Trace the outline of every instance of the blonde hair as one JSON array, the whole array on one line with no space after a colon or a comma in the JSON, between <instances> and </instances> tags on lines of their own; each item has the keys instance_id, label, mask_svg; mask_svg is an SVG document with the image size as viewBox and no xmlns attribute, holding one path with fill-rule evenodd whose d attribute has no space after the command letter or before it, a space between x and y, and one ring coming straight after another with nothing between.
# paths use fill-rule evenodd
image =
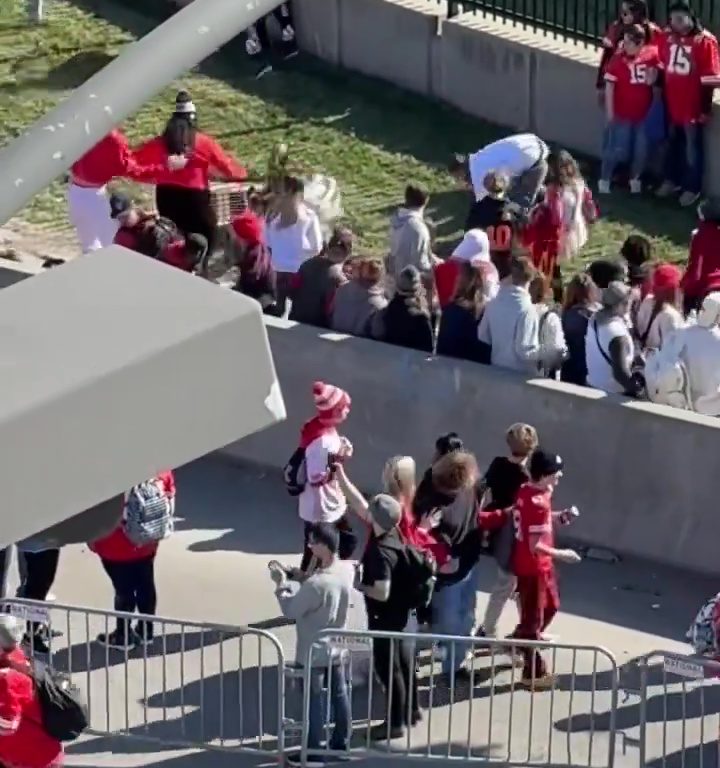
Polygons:
<instances>
[{"instance_id":1,"label":"blonde hair","mask_svg":"<svg viewBox=\"0 0 720 768\"><path fill-rule=\"evenodd\" d=\"M506 441L511 452L514 456L521 457L527 457L538 447L538 437L536 429L530 425L522 423L514 423L508 430L506 434Z\"/></svg>"},{"instance_id":2,"label":"blonde hair","mask_svg":"<svg viewBox=\"0 0 720 768\"><path fill-rule=\"evenodd\" d=\"M396 499L401 496L410 494L414 488L416 480L416 464L413 458L408 456L395 456L388 460L383 468L382 477L383 491Z\"/></svg>"}]
</instances>

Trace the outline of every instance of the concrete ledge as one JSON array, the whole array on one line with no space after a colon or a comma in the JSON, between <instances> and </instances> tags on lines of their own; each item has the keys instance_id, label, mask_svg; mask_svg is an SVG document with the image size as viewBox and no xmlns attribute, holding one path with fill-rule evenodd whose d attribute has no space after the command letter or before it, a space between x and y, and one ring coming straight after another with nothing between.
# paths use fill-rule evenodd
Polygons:
<instances>
[{"instance_id":1,"label":"concrete ledge","mask_svg":"<svg viewBox=\"0 0 720 768\"><path fill-rule=\"evenodd\" d=\"M406 453L415 457L422 471L438 435L451 429L461 433L483 466L505 449L503 435L510 423L524 420L537 426L544 445L562 454L566 462L566 474L556 498L558 507L574 502L583 512L571 534L583 542L696 570L719 572L715 543L720 535L720 520L716 513L716 459L720 438L720 421L662 407L609 397L600 392L544 380L525 381L522 377L462 361L427 357L420 353L269 318L266 322L274 360L289 414L288 421L226 447L222 452L233 458L282 468L297 445L301 423L312 415L311 383L320 378L348 389L354 401L346 432L356 448L349 472L361 488L378 488L383 464L389 456Z\"/></svg>"}]
</instances>

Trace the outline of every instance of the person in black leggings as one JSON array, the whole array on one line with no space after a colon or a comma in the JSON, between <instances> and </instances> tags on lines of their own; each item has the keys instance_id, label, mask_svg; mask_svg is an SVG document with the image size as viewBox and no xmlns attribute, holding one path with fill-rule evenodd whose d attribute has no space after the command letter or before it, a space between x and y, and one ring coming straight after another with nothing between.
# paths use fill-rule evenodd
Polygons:
<instances>
[{"instance_id":1,"label":"person in black leggings","mask_svg":"<svg viewBox=\"0 0 720 768\"><path fill-rule=\"evenodd\" d=\"M23 543L18 544L19 554L25 558L26 574L22 592L23 598L29 600L45 601L56 577L60 552L60 548L51 548L37 549L37 545L34 541L29 550ZM45 654L49 653L47 629L44 625L38 622L28 621L25 641L30 645L31 653L38 653Z\"/></svg>"},{"instance_id":2,"label":"person in black leggings","mask_svg":"<svg viewBox=\"0 0 720 768\"><path fill-rule=\"evenodd\" d=\"M272 67L266 55L271 49L271 44L267 27L268 21L271 15L276 19L281 31L281 53L284 58L290 58L298 53L292 8L290 2L284 2L249 28L246 34L246 50L249 56L262 56L264 60L260 75Z\"/></svg>"}]
</instances>

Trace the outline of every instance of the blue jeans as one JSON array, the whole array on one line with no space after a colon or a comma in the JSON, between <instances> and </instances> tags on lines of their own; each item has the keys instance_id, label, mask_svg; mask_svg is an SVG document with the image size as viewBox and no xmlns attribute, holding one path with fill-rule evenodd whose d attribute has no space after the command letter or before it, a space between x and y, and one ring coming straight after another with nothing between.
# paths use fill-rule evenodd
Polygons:
<instances>
[{"instance_id":1,"label":"blue jeans","mask_svg":"<svg viewBox=\"0 0 720 768\"><path fill-rule=\"evenodd\" d=\"M343 663L334 663L327 667L313 667L310 676L310 692L307 749L317 750L321 748L325 728L327 724L327 703L322 688L327 684L330 701L330 714L334 722L334 728L328 745L331 750L344 751L348 750L351 733L351 718L347 682L347 669Z\"/></svg>"},{"instance_id":2,"label":"blue jeans","mask_svg":"<svg viewBox=\"0 0 720 768\"><path fill-rule=\"evenodd\" d=\"M704 128L702 124L679 125L670 123L668 134L668 144L665 168L665 178L686 192L701 193L704 165Z\"/></svg>"},{"instance_id":3,"label":"blue jeans","mask_svg":"<svg viewBox=\"0 0 720 768\"><path fill-rule=\"evenodd\" d=\"M640 177L646 167L648 145L646 135L645 124L615 120L607 125L603 149L601 168L601 179L610 182L617 166L621 163L630 163L631 178L635 179Z\"/></svg>"},{"instance_id":4,"label":"blue jeans","mask_svg":"<svg viewBox=\"0 0 720 768\"><path fill-rule=\"evenodd\" d=\"M474 627L479 577L479 568L476 564L463 579L456 583L442 586L434 595L432 605L432 617L433 633L457 636L470 636ZM448 674L458 670L461 666L466 652L469 648L469 644L457 642L446 647L445 657L442 663L442 672Z\"/></svg>"}]
</instances>

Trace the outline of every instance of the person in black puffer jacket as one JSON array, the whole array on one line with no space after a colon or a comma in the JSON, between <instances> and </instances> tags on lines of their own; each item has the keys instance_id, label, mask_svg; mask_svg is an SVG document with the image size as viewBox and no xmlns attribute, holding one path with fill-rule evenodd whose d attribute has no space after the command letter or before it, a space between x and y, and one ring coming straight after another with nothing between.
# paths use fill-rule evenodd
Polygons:
<instances>
[{"instance_id":1,"label":"person in black puffer jacket","mask_svg":"<svg viewBox=\"0 0 720 768\"><path fill-rule=\"evenodd\" d=\"M373 318L371 329L371 336L387 343L432 353L434 345L432 324L420 273L415 266L410 265L404 268L397 278L395 295L386 308Z\"/></svg>"}]
</instances>

